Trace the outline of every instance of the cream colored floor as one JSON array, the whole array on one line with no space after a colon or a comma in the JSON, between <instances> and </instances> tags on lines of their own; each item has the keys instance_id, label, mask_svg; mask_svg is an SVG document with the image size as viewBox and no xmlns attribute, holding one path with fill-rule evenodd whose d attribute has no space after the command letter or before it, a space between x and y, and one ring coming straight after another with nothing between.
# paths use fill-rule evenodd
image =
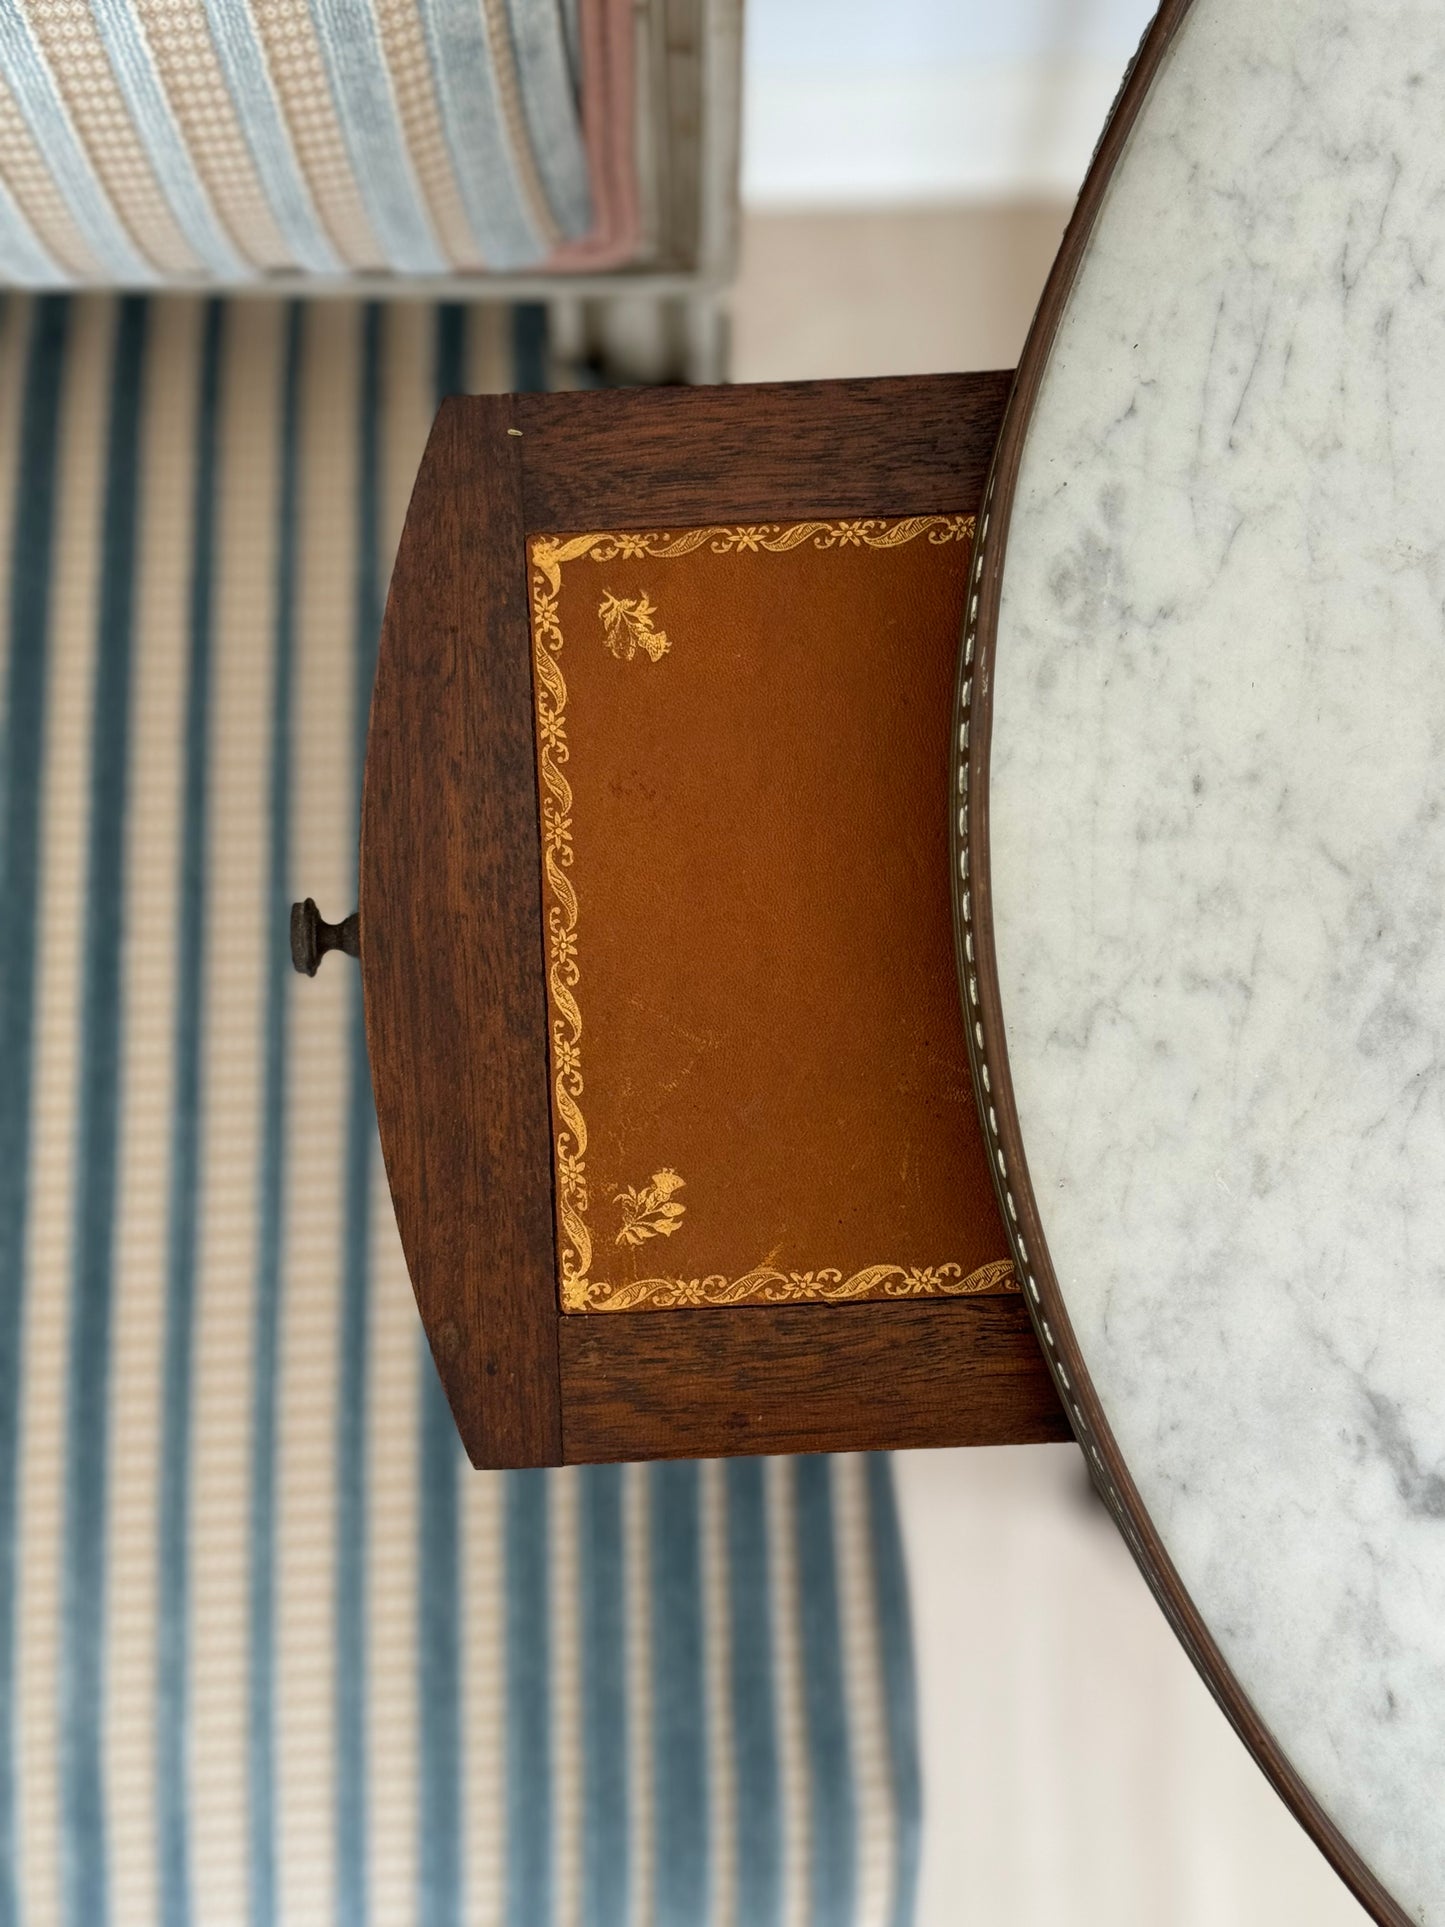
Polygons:
<instances>
[{"instance_id":1,"label":"cream colored floor","mask_svg":"<svg viewBox=\"0 0 1445 1927\"><path fill-rule=\"evenodd\" d=\"M739 381L836 377L1009 367L1015 364L1045 275L1056 251L1069 210L1057 204L1006 208L751 215L744 221L741 269L732 304L732 376Z\"/></svg>"},{"instance_id":2,"label":"cream colored floor","mask_svg":"<svg viewBox=\"0 0 1445 1927\"><path fill-rule=\"evenodd\" d=\"M1367 1919L1269 1788L1232 1733L1165 1625L1112 1526L1090 1494L1073 1446L900 1454L899 1486L913 1587L927 1809L919 1927L1362 1927ZM1013 366L1067 212L1058 206L1020 209L749 217L733 314L735 379L758 380Z\"/></svg>"}]
</instances>

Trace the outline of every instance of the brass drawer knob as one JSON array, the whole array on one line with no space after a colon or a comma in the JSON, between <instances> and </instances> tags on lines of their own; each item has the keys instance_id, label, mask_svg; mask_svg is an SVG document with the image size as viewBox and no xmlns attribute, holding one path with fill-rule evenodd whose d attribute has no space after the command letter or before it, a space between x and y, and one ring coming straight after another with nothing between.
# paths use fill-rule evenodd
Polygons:
<instances>
[{"instance_id":1,"label":"brass drawer knob","mask_svg":"<svg viewBox=\"0 0 1445 1927\"><path fill-rule=\"evenodd\" d=\"M290 924L290 940L292 963L297 972L314 977L324 956L335 949L357 958L360 954L360 929L359 912L355 912L336 925L322 919L314 899L308 898L303 902L292 904Z\"/></svg>"}]
</instances>

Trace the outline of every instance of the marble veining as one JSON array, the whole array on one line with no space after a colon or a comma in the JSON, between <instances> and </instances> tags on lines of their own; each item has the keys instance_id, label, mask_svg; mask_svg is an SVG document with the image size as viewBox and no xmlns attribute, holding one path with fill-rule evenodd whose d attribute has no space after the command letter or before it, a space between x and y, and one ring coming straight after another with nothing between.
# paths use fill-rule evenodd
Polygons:
<instances>
[{"instance_id":1,"label":"marble veining","mask_svg":"<svg viewBox=\"0 0 1445 1927\"><path fill-rule=\"evenodd\" d=\"M1063 1296L1102 1403L1171 1558L1245 1689L1314 1794L1413 1920L1445 1923L1445 13L1434 0L1197 0L1155 83L1100 216L1051 358L1024 457L1008 538L995 669L991 848L1002 1011L1030 1173Z\"/></svg>"}]
</instances>

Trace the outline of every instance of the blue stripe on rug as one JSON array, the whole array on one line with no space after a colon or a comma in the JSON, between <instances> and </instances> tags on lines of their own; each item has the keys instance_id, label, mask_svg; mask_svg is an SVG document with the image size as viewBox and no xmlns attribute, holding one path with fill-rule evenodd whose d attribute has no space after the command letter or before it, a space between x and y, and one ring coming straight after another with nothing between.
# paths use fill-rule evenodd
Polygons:
<instances>
[{"instance_id":1,"label":"blue stripe on rug","mask_svg":"<svg viewBox=\"0 0 1445 1927\"><path fill-rule=\"evenodd\" d=\"M375 13L368 0L310 0L317 36L343 137L368 219L390 269L412 274L442 274L451 271L433 233L431 220L417 184L399 117Z\"/></svg>"},{"instance_id":2,"label":"blue stripe on rug","mask_svg":"<svg viewBox=\"0 0 1445 1927\"><path fill-rule=\"evenodd\" d=\"M550 1672L551 1656L548 1541L549 1523L549 1474L542 1468L505 1473L504 1541L506 1636L506 1927L543 1927L552 1919L552 1773Z\"/></svg>"},{"instance_id":3,"label":"blue stripe on rug","mask_svg":"<svg viewBox=\"0 0 1445 1927\"><path fill-rule=\"evenodd\" d=\"M102 270L122 285L145 285L159 279L154 267L135 246L93 168L20 0L0 0L0 60L7 84L75 224Z\"/></svg>"},{"instance_id":4,"label":"blue stripe on rug","mask_svg":"<svg viewBox=\"0 0 1445 1927\"><path fill-rule=\"evenodd\" d=\"M60 412L70 310L64 297L46 297L34 305L22 411L10 563L9 617L11 640L5 690L3 788L0 792L0 1061L6 1068L0 1083L0 1927L15 1927L19 1919L16 1748L18 1484L22 1402L22 1351L28 1218L43 764Z\"/></svg>"},{"instance_id":5,"label":"blue stripe on rug","mask_svg":"<svg viewBox=\"0 0 1445 1927\"><path fill-rule=\"evenodd\" d=\"M275 1744L276 1631L275 1565L278 1373L287 1088L285 1056L287 994L289 987L289 870L292 708L296 613L300 403L304 305L294 302L288 310L281 405L281 453L277 509L278 544L267 848L266 977L262 1038L263 1094L255 1316L249 1596L248 1766L251 1897L252 1927L273 1927L277 1914Z\"/></svg>"},{"instance_id":6,"label":"blue stripe on rug","mask_svg":"<svg viewBox=\"0 0 1445 1927\"><path fill-rule=\"evenodd\" d=\"M766 1467L759 1459L736 1459L726 1463L729 1644L729 1686L735 1762L736 1810L736 1881L738 1919L749 1927L779 1927L783 1902L783 1838L774 1665L774 1636L767 1526Z\"/></svg>"},{"instance_id":7,"label":"blue stripe on rug","mask_svg":"<svg viewBox=\"0 0 1445 1927\"><path fill-rule=\"evenodd\" d=\"M95 22L137 135L173 217L191 250L213 275L224 280L253 279L256 269L242 259L212 206L196 162L175 119L132 0L90 0Z\"/></svg>"},{"instance_id":8,"label":"blue stripe on rug","mask_svg":"<svg viewBox=\"0 0 1445 1927\"><path fill-rule=\"evenodd\" d=\"M455 1425L424 1338L419 1346L420 1393L418 1627L419 1766L418 1793L418 1919L421 1927L456 1927L461 1918L461 1666L459 1609L460 1565L458 1519L461 1449Z\"/></svg>"},{"instance_id":9,"label":"blue stripe on rug","mask_svg":"<svg viewBox=\"0 0 1445 1927\"><path fill-rule=\"evenodd\" d=\"M270 211L298 266L312 273L334 275L346 271L320 221L278 101L249 0L204 0L213 47Z\"/></svg>"},{"instance_id":10,"label":"blue stripe on rug","mask_svg":"<svg viewBox=\"0 0 1445 1927\"><path fill-rule=\"evenodd\" d=\"M512 329L513 383L515 392L546 392L549 386L547 364L548 342L548 324L546 307L540 303L519 303L512 310Z\"/></svg>"},{"instance_id":11,"label":"blue stripe on rug","mask_svg":"<svg viewBox=\"0 0 1445 1927\"><path fill-rule=\"evenodd\" d=\"M217 520L218 415L226 309L214 300L206 308L198 382L182 803L183 815L176 950L175 1064L171 1124L163 1394L163 1439L160 1468L156 1763L160 1899L163 1927L188 1927L192 1913L189 1819L190 1550L189 1525L195 1316L202 1138L202 1035L205 1009L206 859L209 828L208 782Z\"/></svg>"},{"instance_id":12,"label":"blue stripe on rug","mask_svg":"<svg viewBox=\"0 0 1445 1927\"><path fill-rule=\"evenodd\" d=\"M915 1915L921 1846L922 1799L917 1722L916 1681L905 1557L891 1463L885 1455L870 1455L865 1462L876 1613L895 1818L896 1872L890 1927L912 1927Z\"/></svg>"},{"instance_id":13,"label":"blue stripe on rug","mask_svg":"<svg viewBox=\"0 0 1445 1927\"><path fill-rule=\"evenodd\" d=\"M649 1468L649 1537L650 1541L654 1862L654 1920L657 1927L695 1927L706 1918L709 1886L707 1739L700 1517L700 1467L694 1462L660 1463Z\"/></svg>"},{"instance_id":14,"label":"blue stripe on rug","mask_svg":"<svg viewBox=\"0 0 1445 1927\"><path fill-rule=\"evenodd\" d=\"M510 144L481 0L459 5L457 0L418 0L427 40L436 99L464 211L485 267L493 271L523 268L541 262L548 250L529 213Z\"/></svg>"},{"instance_id":15,"label":"blue stripe on rug","mask_svg":"<svg viewBox=\"0 0 1445 1927\"><path fill-rule=\"evenodd\" d=\"M122 959L136 556L140 482L139 446L147 315L145 302L132 296L118 304L105 469L91 755L72 1270L60 1695L60 1815L65 1910L72 1927L102 1927L109 1914L103 1739L108 1414L121 1083Z\"/></svg>"},{"instance_id":16,"label":"blue stripe on rug","mask_svg":"<svg viewBox=\"0 0 1445 1927\"><path fill-rule=\"evenodd\" d=\"M537 168L555 221L568 238L582 237L592 223L592 206L578 97L571 75L563 9L558 0L507 0L507 18L524 113Z\"/></svg>"},{"instance_id":17,"label":"blue stripe on rug","mask_svg":"<svg viewBox=\"0 0 1445 1927\"><path fill-rule=\"evenodd\" d=\"M368 1917L367 1859L368 1775L365 1716L368 1639L366 1605L368 1360L371 1176L375 1128L359 971L350 987L342 1289L337 1428L337 1558L335 1584L336 1810L337 1921L348 1927L361 1927ZM380 552L382 310L372 303L363 311L361 368L358 396L359 457L353 659L353 831L357 835L367 725L381 617Z\"/></svg>"},{"instance_id":18,"label":"blue stripe on rug","mask_svg":"<svg viewBox=\"0 0 1445 1927\"><path fill-rule=\"evenodd\" d=\"M853 1927L855 1900L855 1812L843 1670L830 1459L812 1454L794 1461L799 1608L810 1789L811 1927Z\"/></svg>"},{"instance_id":19,"label":"blue stripe on rug","mask_svg":"<svg viewBox=\"0 0 1445 1927\"><path fill-rule=\"evenodd\" d=\"M630 1879L628 1825L628 1710L624 1660L627 1628L623 1534L623 1469L619 1464L582 1467L579 1473L580 1609L583 1776L582 1927L626 1927L629 1916Z\"/></svg>"},{"instance_id":20,"label":"blue stripe on rug","mask_svg":"<svg viewBox=\"0 0 1445 1927\"><path fill-rule=\"evenodd\" d=\"M461 1760L460 1479L463 1473L462 1447L425 1339L418 1346L420 1386L418 1593L419 1652L418 1913L421 1927L453 1927L460 1917L462 1882ZM433 390L437 400L465 389L465 309L451 303L437 309Z\"/></svg>"}]
</instances>

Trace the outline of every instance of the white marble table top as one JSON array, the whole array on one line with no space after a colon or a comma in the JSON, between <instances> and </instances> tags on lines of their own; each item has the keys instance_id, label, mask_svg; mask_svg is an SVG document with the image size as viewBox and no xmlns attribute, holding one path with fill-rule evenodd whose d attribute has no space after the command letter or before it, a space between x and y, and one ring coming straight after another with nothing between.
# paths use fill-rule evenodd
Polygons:
<instances>
[{"instance_id":1,"label":"white marble table top","mask_svg":"<svg viewBox=\"0 0 1445 1927\"><path fill-rule=\"evenodd\" d=\"M1108 1422L1168 1553L1237 1680L1320 1805L1412 1921L1445 1923L1445 10L1437 0L1195 0L1155 80L1103 206L1051 356L1024 450L1005 551L994 670L990 850L1001 1012L1029 1175L1064 1304Z\"/></svg>"}]
</instances>

